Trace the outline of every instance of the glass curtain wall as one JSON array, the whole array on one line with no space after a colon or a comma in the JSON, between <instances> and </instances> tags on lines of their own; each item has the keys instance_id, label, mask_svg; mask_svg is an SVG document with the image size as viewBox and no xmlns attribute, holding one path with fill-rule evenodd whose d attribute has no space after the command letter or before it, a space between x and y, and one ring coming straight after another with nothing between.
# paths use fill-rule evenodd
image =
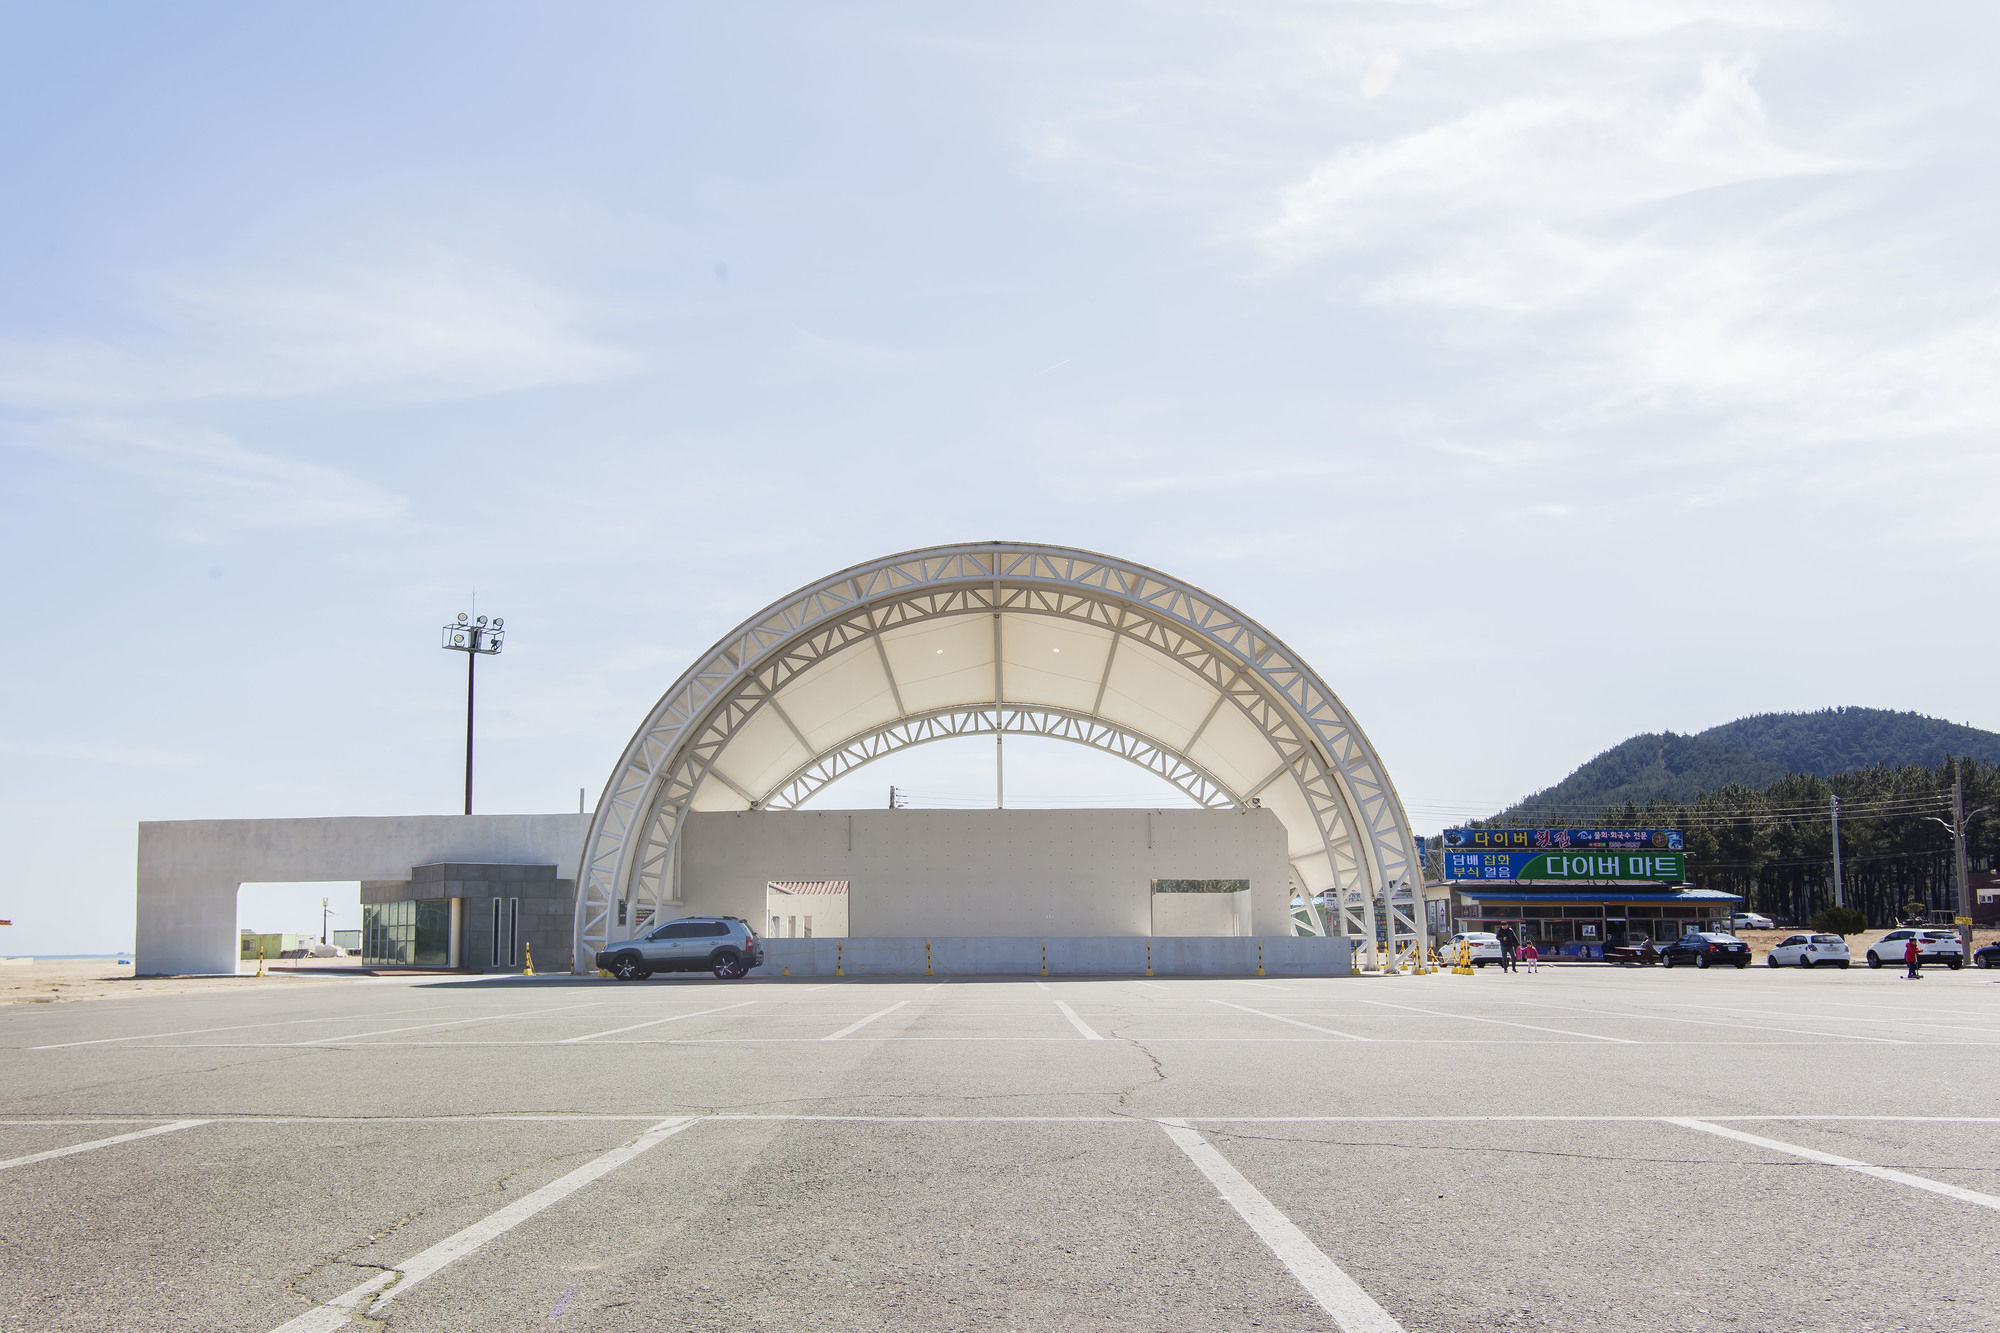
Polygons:
<instances>
[{"instance_id":1,"label":"glass curtain wall","mask_svg":"<svg viewBox=\"0 0 2000 1333\"><path fill-rule=\"evenodd\" d=\"M363 905L362 952L364 964L374 966L448 967L450 953L451 899L428 899Z\"/></svg>"}]
</instances>

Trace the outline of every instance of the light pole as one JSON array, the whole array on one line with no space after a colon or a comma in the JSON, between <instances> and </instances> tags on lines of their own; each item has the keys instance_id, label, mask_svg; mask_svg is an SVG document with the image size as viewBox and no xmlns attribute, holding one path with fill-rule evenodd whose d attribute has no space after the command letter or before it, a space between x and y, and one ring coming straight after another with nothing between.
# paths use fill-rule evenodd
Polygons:
<instances>
[{"instance_id":1,"label":"light pole","mask_svg":"<svg viewBox=\"0 0 2000 1333\"><path fill-rule=\"evenodd\" d=\"M443 645L445 649L465 653L467 662L467 706L464 814L472 814L473 784L475 677L476 660L479 655L497 655L501 650L504 639L504 621L498 617L470 617L465 613L459 613L456 622L443 627Z\"/></svg>"}]
</instances>

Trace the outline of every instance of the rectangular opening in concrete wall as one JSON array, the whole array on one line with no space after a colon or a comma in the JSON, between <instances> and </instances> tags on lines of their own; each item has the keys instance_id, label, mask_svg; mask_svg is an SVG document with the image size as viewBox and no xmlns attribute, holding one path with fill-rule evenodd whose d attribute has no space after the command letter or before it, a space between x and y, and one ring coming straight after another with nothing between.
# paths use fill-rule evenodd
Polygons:
<instances>
[{"instance_id":1,"label":"rectangular opening in concrete wall","mask_svg":"<svg viewBox=\"0 0 2000 1333\"><path fill-rule=\"evenodd\" d=\"M265 966L362 966L357 947L347 947L346 940L357 946L362 914L359 882L354 881L242 883L237 892L238 971L255 971L261 949Z\"/></svg>"},{"instance_id":2,"label":"rectangular opening in concrete wall","mask_svg":"<svg viewBox=\"0 0 2000 1333\"><path fill-rule=\"evenodd\" d=\"M1242 936L1251 934L1251 903L1249 879L1185 879L1163 878L1152 881L1152 932L1153 936L1190 937Z\"/></svg>"},{"instance_id":3,"label":"rectangular opening in concrete wall","mask_svg":"<svg viewBox=\"0 0 2000 1333\"><path fill-rule=\"evenodd\" d=\"M849 933L849 881L828 879L771 881L766 884L765 920L757 925L767 938L847 938Z\"/></svg>"}]
</instances>

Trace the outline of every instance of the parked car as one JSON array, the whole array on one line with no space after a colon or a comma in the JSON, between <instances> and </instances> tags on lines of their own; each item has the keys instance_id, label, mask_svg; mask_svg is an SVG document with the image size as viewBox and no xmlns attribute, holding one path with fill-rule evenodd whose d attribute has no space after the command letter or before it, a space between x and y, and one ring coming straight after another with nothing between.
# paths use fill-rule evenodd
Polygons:
<instances>
[{"instance_id":1,"label":"parked car","mask_svg":"<svg viewBox=\"0 0 2000 1333\"><path fill-rule=\"evenodd\" d=\"M1975 966L1982 968L1988 968L2000 966L2000 943L1993 943L1978 949L1974 952L1973 959Z\"/></svg>"},{"instance_id":2,"label":"parked car","mask_svg":"<svg viewBox=\"0 0 2000 1333\"><path fill-rule=\"evenodd\" d=\"M1963 949L1957 931L1949 929L1921 928L1905 928L1892 931L1868 948L1866 959L1869 968L1879 968L1885 964L1900 965L1904 963L1908 940L1914 936L1919 944L1919 961L1923 963L1942 963L1952 970L1958 970L1964 963Z\"/></svg>"},{"instance_id":3,"label":"parked car","mask_svg":"<svg viewBox=\"0 0 2000 1333\"><path fill-rule=\"evenodd\" d=\"M1668 943L1660 950L1662 967L1670 967L1690 962L1699 969L1725 963L1740 968L1749 966L1751 959L1750 947L1735 936L1718 932L1691 932L1678 940Z\"/></svg>"},{"instance_id":4,"label":"parked car","mask_svg":"<svg viewBox=\"0 0 2000 1333\"><path fill-rule=\"evenodd\" d=\"M1440 955L1445 965L1449 966L1457 964L1460 941L1470 944L1470 960L1476 967L1502 961L1503 951L1497 935L1489 932L1457 932L1441 948Z\"/></svg>"},{"instance_id":5,"label":"parked car","mask_svg":"<svg viewBox=\"0 0 2000 1333\"><path fill-rule=\"evenodd\" d=\"M1746 912L1735 915L1731 921L1732 930L1751 929L1767 930L1778 928L1773 919L1759 914Z\"/></svg>"},{"instance_id":6,"label":"parked car","mask_svg":"<svg viewBox=\"0 0 2000 1333\"><path fill-rule=\"evenodd\" d=\"M642 980L656 972L685 971L711 971L719 979L739 979L765 960L759 939L744 920L732 916L686 917L665 923L641 937L609 944L595 955L595 965L622 981Z\"/></svg>"},{"instance_id":7,"label":"parked car","mask_svg":"<svg viewBox=\"0 0 2000 1333\"><path fill-rule=\"evenodd\" d=\"M1850 951L1843 937L1836 934L1795 934L1775 945L1767 956L1767 965L1772 967L1797 966L1809 968L1817 966L1836 966L1846 969L1851 963Z\"/></svg>"}]
</instances>

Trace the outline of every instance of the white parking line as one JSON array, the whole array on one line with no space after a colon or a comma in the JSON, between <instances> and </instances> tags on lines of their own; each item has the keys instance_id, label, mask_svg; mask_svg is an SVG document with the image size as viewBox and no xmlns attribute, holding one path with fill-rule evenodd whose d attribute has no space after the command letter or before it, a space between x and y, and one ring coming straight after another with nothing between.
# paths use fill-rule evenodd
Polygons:
<instances>
[{"instance_id":1,"label":"white parking line","mask_svg":"<svg viewBox=\"0 0 2000 1333\"><path fill-rule=\"evenodd\" d=\"M1316 1025L1282 1015L1270 1013L1224 1000L1214 999L1209 1002L1272 1020L1331 1035L1353 1041L1368 1041L1368 1038Z\"/></svg>"},{"instance_id":2,"label":"white parking line","mask_svg":"<svg viewBox=\"0 0 2000 1333\"><path fill-rule=\"evenodd\" d=\"M1364 1003L1438 1017L1497 1024L1618 1044L1650 1044L1640 1041L1572 1030L1554 1028L1514 1021L1438 1011L1374 1000L1363 1000Z\"/></svg>"},{"instance_id":3,"label":"white parking line","mask_svg":"<svg viewBox=\"0 0 2000 1333\"><path fill-rule=\"evenodd\" d=\"M695 1116L666 1119L627 1145L614 1149L453 1235L332 1300L279 1326L273 1333L340 1333L356 1326L350 1312L359 1311L363 1318L370 1318L403 1292L570 1194L601 1177L696 1122Z\"/></svg>"},{"instance_id":4,"label":"white parking line","mask_svg":"<svg viewBox=\"0 0 2000 1333\"><path fill-rule=\"evenodd\" d=\"M1584 1014L1588 1016L1621 1017L1642 1021L1717 1026L1739 1030L1764 1031L1831 1038L1841 1040L1887 1044L1908 1044L1906 1040L1848 1033L1780 1027L1767 1024L1676 1017L1607 1009L1586 1009L1540 1002L1525 1002L1532 1008ZM1829 1016L1831 1021L1849 1021L1836 1016ZM1727 1009L1725 1012L1754 1012Z\"/></svg>"},{"instance_id":5,"label":"white parking line","mask_svg":"<svg viewBox=\"0 0 2000 1333\"><path fill-rule=\"evenodd\" d=\"M1057 999L1053 1001L1074 1028L1088 1040L1103 1040L1102 1036L1089 1027L1066 1002Z\"/></svg>"},{"instance_id":6,"label":"white parking line","mask_svg":"<svg viewBox=\"0 0 2000 1333\"><path fill-rule=\"evenodd\" d=\"M1403 1326L1361 1288L1185 1121L1161 1118L1159 1125L1332 1319L1341 1333L1404 1333Z\"/></svg>"},{"instance_id":7,"label":"white parking line","mask_svg":"<svg viewBox=\"0 0 2000 1333\"><path fill-rule=\"evenodd\" d=\"M1943 1182L1736 1130L1695 1118L1683 1117L1666 1117L1666 1122L1827 1165L1906 1185L2000 1212L2000 1198Z\"/></svg>"},{"instance_id":8,"label":"white parking line","mask_svg":"<svg viewBox=\"0 0 2000 1333\"><path fill-rule=\"evenodd\" d=\"M585 1007L597 1007L601 1002L592 1001L537 1010L517 1011L478 1017L429 1023L315 1039L296 1044L304 1047L358 1040L369 1037L450 1026L455 1026L558 1013Z\"/></svg>"},{"instance_id":9,"label":"white parking line","mask_svg":"<svg viewBox=\"0 0 2000 1333\"><path fill-rule=\"evenodd\" d=\"M28 1048L32 1050L53 1050L95 1045L147 1040L155 1038L185 1035L200 1035L273 1026L336 1022L344 1021L346 1016L335 1015L289 1020L281 1020L196 1029L181 1030L47 1044ZM423 1011L420 1007L386 1011L376 1014L352 1016L354 1020Z\"/></svg>"},{"instance_id":10,"label":"white parking line","mask_svg":"<svg viewBox=\"0 0 2000 1333\"><path fill-rule=\"evenodd\" d=\"M211 1122L199 1119L180 1121L89 1142L29 1154L0 1162L0 1170L12 1168L96 1150L102 1148L199 1126Z\"/></svg>"},{"instance_id":11,"label":"white parking line","mask_svg":"<svg viewBox=\"0 0 2000 1333\"><path fill-rule=\"evenodd\" d=\"M1172 988L1162 983L1149 980L1137 980L1135 984L1156 989L1169 990Z\"/></svg>"},{"instance_id":12,"label":"white parking line","mask_svg":"<svg viewBox=\"0 0 2000 1333\"><path fill-rule=\"evenodd\" d=\"M680 1014L570 1038L558 1040L555 1044L575 1044L590 1041L599 1037L604 1037L668 1023L745 1007L756 1003L756 1001L743 1001L732 1004Z\"/></svg>"},{"instance_id":13,"label":"white parking line","mask_svg":"<svg viewBox=\"0 0 2000 1333\"><path fill-rule=\"evenodd\" d=\"M910 1003L906 1000L897 1002L877 1012L867 1016L828 1036L818 1039L825 1041L835 1041L846 1037L875 1021Z\"/></svg>"}]
</instances>

